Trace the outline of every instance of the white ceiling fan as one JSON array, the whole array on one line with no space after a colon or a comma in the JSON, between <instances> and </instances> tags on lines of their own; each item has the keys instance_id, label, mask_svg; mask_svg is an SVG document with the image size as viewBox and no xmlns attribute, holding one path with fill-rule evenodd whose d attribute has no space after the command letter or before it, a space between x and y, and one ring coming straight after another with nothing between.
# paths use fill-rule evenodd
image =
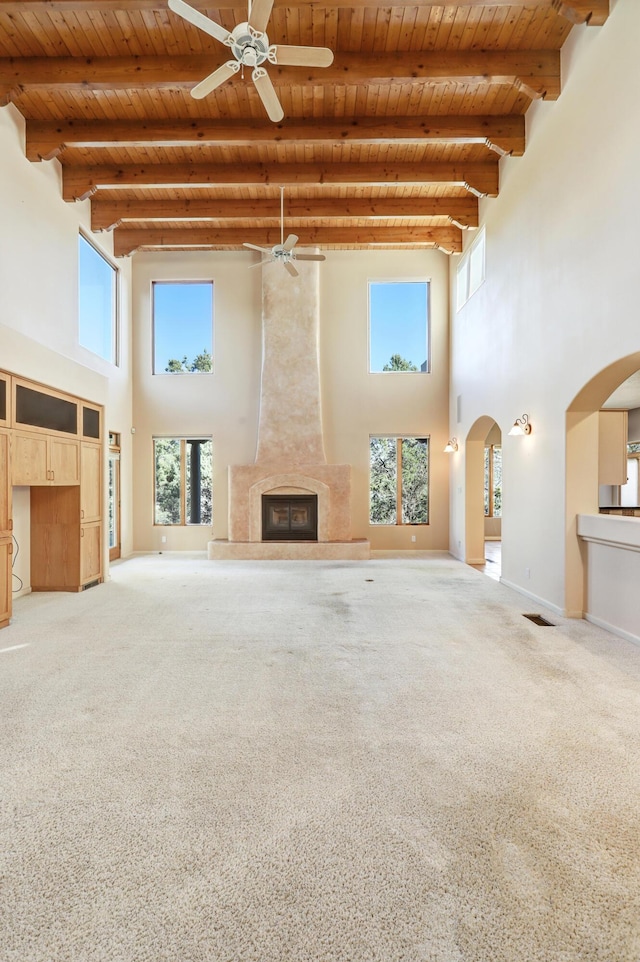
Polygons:
<instances>
[{"instance_id":1,"label":"white ceiling fan","mask_svg":"<svg viewBox=\"0 0 640 962\"><path fill-rule=\"evenodd\" d=\"M284 112L269 75L262 65L266 62L280 65L326 67L333 63L333 53L329 48L275 44L270 44L266 28L275 0L249 0L248 20L239 24L231 32L182 0L168 0L168 6L172 11L230 48L236 60L229 60L196 85L190 92L194 98L201 99L245 67L252 68L252 78L269 118L276 123L283 119Z\"/></svg>"},{"instance_id":2,"label":"white ceiling fan","mask_svg":"<svg viewBox=\"0 0 640 962\"><path fill-rule=\"evenodd\" d=\"M299 276L294 264L295 261L323 261L327 259L321 254L301 254L294 251L299 238L296 234L289 234L284 241L284 187L280 187L281 196L280 200L281 242L271 248L262 247L249 243L243 243L244 247L266 254L270 255L270 260L281 263L291 276Z\"/></svg>"}]
</instances>

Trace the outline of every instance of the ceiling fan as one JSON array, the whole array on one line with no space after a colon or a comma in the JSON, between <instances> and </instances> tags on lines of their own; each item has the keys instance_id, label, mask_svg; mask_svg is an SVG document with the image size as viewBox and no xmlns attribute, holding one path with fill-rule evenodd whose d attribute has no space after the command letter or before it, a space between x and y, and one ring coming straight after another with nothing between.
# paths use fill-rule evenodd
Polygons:
<instances>
[{"instance_id":1,"label":"ceiling fan","mask_svg":"<svg viewBox=\"0 0 640 962\"><path fill-rule=\"evenodd\" d=\"M281 242L271 248L262 247L249 243L243 243L244 247L270 255L271 262L278 262L282 264L291 276L299 276L293 261L323 261L327 259L321 254L299 254L294 251L299 238L296 234L289 234L284 241L284 187L280 187L281 196L280 200Z\"/></svg>"},{"instance_id":2,"label":"ceiling fan","mask_svg":"<svg viewBox=\"0 0 640 962\"><path fill-rule=\"evenodd\" d=\"M235 59L229 60L196 85L190 92L194 98L201 99L245 67L252 68L252 79L269 118L276 123L283 119L284 112L270 77L262 65L266 62L280 65L326 67L333 63L333 53L329 48L278 44L269 44L266 28L275 0L249 0L248 20L238 24L231 32L182 0L168 0L168 6L172 11L230 48Z\"/></svg>"}]
</instances>

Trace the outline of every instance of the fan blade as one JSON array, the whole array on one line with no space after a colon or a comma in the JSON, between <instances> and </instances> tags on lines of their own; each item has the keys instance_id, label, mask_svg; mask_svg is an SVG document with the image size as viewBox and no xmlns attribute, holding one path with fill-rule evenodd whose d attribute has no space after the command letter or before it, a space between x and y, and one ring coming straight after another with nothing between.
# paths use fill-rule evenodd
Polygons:
<instances>
[{"instance_id":1,"label":"fan blade","mask_svg":"<svg viewBox=\"0 0 640 962\"><path fill-rule=\"evenodd\" d=\"M332 64L334 57L333 51L325 47L298 46L292 45L275 45L275 63L282 65L323 67L327 67Z\"/></svg>"},{"instance_id":2,"label":"fan blade","mask_svg":"<svg viewBox=\"0 0 640 962\"><path fill-rule=\"evenodd\" d=\"M326 261L326 256L319 254L320 255L310 254L299 254L297 253L294 255L296 260L307 261Z\"/></svg>"},{"instance_id":3,"label":"fan blade","mask_svg":"<svg viewBox=\"0 0 640 962\"><path fill-rule=\"evenodd\" d=\"M230 33L222 26L209 18L182 0L168 0L168 8L192 24L216 39L224 43L229 39Z\"/></svg>"},{"instance_id":4,"label":"fan blade","mask_svg":"<svg viewBox=\"0 0 640 962\"><path fill-rule=\"evenodd\" d=\"M262 247L249 243L243 243L244 247L257 251L268 254L272 253L272 249Z\"/></svg>"},{"instance_id":5,"label":"fan blade","mask_svg":"<svg viewBox=\"0 0 640 962\"><path fill-rule=\"evenodd\" d=\"M270 119L274 122L278 122L284 118L284 112L272 83L266 71L261 66L253 70L252 77L261 100Z\"/></svg>"},{"instance_id":6,"label":"fan blade","mask_svg":"<svg viewBox=\"0 0 640 962\"><path fill-rule=\"evenodd\" d=\"M295 277L299 276L298 272L290 261L285 261L284 266L290 275Z\"/></svg>"},{"instance_id":7,"label":"fan blade","mask_svg":"<svg viewBox=\"0 0 640 962\"><path fill-rule=\"evenodd\" d=\"M249 265L248 269L255 269L255 268L263 266L263 263L267 263L261 260L261 261L251 265Z\"/></svg>"},{"instance_id":8,"label":"fan blade","mask_svg":"<svg viewBox=\"0 0 640 962\"><path fill-rule=\"evenodd\" d=\"M248 20L248 24L255 30L264 33L273 8L274 0L254 0L251 6L251 11Z\"/></svg>"},{"instance_id":9,"label":"fan blade","mask_svg":"<svg viewBox=\"0 0 640 962\"><path fill-rule=\"evenodd\" d=\"M195 99L201 99L228 80L231 77L240 70L240 64L236 61L228 61L194 87L191 91L191 96Z\"/></svg>"},{"instance_id":10,"label":"fan blade","mask_svg":"<svg viewBox=\"0 0 640 962\"><path fill-rule=\"evenodd\" d=\"M298 240L298 236L294 234L290 234L285 241L283 245L285 250L290 251L294 248Z\"/></svg>"}]
</instances>

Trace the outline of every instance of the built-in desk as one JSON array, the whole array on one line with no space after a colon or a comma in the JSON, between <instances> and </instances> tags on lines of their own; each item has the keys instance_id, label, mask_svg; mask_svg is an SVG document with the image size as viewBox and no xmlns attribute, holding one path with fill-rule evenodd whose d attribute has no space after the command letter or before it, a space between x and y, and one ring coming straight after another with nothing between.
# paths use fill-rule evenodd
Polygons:
<instances>
[{"instance_id":1,"label":"built-in desk","mask_svg":"<svg viewBox=\"0 0 640 962\"><path fill-rule=\"evenodd\" d=\"M640 518L607 514L579 515L577 527L579 537L586 543L588 555L587 566L587 585L585 617L591 622L640 644Z\"/></svg>"}]
</instances>

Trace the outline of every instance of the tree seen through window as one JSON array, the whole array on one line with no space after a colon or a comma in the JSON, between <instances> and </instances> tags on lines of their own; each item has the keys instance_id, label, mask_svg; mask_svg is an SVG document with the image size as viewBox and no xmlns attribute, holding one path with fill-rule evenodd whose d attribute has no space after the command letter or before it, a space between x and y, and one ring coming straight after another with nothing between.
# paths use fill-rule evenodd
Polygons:
<instances>
[{"instance_id":1,"label":"tree seen through window","mask_svg":"<svg viewBox=\"0 0 640 962\"><path fill-rule=\"evenodd\" d=\"M370 437L370 524L427 524L429 520L429 438L399 437L383 437Z\"/></svg>"}]
</instances>

